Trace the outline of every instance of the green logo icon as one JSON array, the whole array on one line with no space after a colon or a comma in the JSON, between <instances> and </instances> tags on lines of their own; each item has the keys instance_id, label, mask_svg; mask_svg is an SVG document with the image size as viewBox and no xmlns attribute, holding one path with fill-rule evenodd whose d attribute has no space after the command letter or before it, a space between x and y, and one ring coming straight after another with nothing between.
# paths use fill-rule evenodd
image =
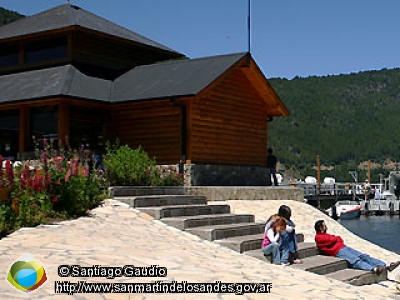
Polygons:
<instances>
[{"instance_id":1,"label":"green logo icon","mask_svg":"<svg viewBox=\"0 0 400 300\"><path fill-rule=\"evenodd\" d=\"M6 281L12 286L19 291L26 293L30 293L36 290L44 284L47 280L46 272L42 264L37 260L30 253L25 253L12 264L9 269L6 275Z\"/></svg>"}]
</instances>

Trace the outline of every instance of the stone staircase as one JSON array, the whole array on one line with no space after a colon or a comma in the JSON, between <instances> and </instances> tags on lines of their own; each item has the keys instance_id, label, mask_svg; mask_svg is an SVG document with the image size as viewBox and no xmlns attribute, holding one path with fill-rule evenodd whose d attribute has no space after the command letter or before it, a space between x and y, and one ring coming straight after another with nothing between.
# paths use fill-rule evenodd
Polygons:
<instances>
[{"instance_id":1,"label":"stone staircase","mask_svg":"<svg viewBox=\"0 0 400 300\"><path fill-rule=\"evenodd\" d=\"M169 225L198 236L206 240L212 241L243 254L248 255L264 261L270 263L270 257L262 255L261 246L265 224L255 222L255 216L247 214L230 214L230 205L209 205L206 198L202 196L172 195L156 195L126 196L126 190L124 196L118 196L118 193L114 193L114 198L127 204ZM387 271L383 272L380 276L368 271L349 269L345 260L334 257L320 255L315 243L305 243L303 234L297 234L300 257L304 264L292 265L287 268L294 268L322 275L354 285L362 285L375 283L387 279Z\"/></svg>"}]
</instances>

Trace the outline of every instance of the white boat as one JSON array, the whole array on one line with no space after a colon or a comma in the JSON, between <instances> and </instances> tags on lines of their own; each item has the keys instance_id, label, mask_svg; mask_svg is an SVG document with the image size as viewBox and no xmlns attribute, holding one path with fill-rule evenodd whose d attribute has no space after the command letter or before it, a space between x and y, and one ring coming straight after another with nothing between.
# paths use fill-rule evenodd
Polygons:
<instances>
[{"instance_id":1,"label":"white boat","mask_svg":"<svg viewBox=\"0 0 400 300\"><path fill-rule=\"evenodd\" d=\"M355 219L360 217L361 213L361 209L362 207L358 201L350 200L341 200L336 202L334 206L326 210L327 214L332 217L335 218L335 217L348 220L349 219Z\"/></svg>"},{"instance_id":2,"label":"white boat","mask_svg":"<svg viewBox=\"0 0 400 300\"><path fill-rule=\"evenodd\" d=\"M400 200L397 199L396 196L389 191L383 191L382 193L375 191L375 197L372 199L362 201L363 210L366 214L373 213L377 215L384 214L388 212L392 214L398 213L400 206Z\"/></svg>"}]
</instances>

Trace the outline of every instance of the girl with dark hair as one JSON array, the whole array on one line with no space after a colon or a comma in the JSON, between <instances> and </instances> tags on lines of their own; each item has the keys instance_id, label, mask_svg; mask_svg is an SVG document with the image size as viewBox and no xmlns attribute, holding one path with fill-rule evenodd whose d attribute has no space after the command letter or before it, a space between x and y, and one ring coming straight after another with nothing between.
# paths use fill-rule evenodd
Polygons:
<instances>
[{"instance_id":1,"label":"girl with dark hair","mask_svg":"<svg viewBox=\"0 0 400 300\"><path fill-rule=\"evenodd\" d=\"M278 215L286 220L286 226L285 230L281 235L282 240L280 250L288 249L289 253L289 259L290 263L295 264L301 264L302 262L299 256L298 251L297 239L295 231L295 223L291 219L291 210L289 206L285 205L281 205L278 211Z\"/></svg>"}]
</instances>

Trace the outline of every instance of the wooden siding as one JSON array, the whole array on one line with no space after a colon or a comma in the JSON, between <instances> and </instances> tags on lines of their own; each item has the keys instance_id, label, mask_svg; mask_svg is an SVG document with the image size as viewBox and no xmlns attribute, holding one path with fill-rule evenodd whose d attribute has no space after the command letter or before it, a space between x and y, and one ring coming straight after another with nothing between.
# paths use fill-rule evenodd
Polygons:
<instances>
[{"instance_id":1,"label":"wooden siding","mask_svg":"<svg viewBox=\"0 0 400 300\"><path fill-rule=\"evenodd\" d=\"M171 106L168 100L152 101L147 102L130 103L111 106L112 129L114 130L113 138L119 138L122 144L127 144L132 148L137 148L140 144L150 157L155 157L158 164L174 164L179 163L181 156L181 112L179 107Z\"/></svg>"},{"instance_id":2,"label":"wooden siding","mask_svg":"<svg viewBox=\"0 0 400 300\"><path fill-rule=\"evenodd\" d=\"M239 68L231 72L209 91L206 95L202 94L191 103L190 112L190 160L194 163L242 165L250 165L265 166L266 162L267 137L266 104Z\"/></svg>"}]
</instances>

